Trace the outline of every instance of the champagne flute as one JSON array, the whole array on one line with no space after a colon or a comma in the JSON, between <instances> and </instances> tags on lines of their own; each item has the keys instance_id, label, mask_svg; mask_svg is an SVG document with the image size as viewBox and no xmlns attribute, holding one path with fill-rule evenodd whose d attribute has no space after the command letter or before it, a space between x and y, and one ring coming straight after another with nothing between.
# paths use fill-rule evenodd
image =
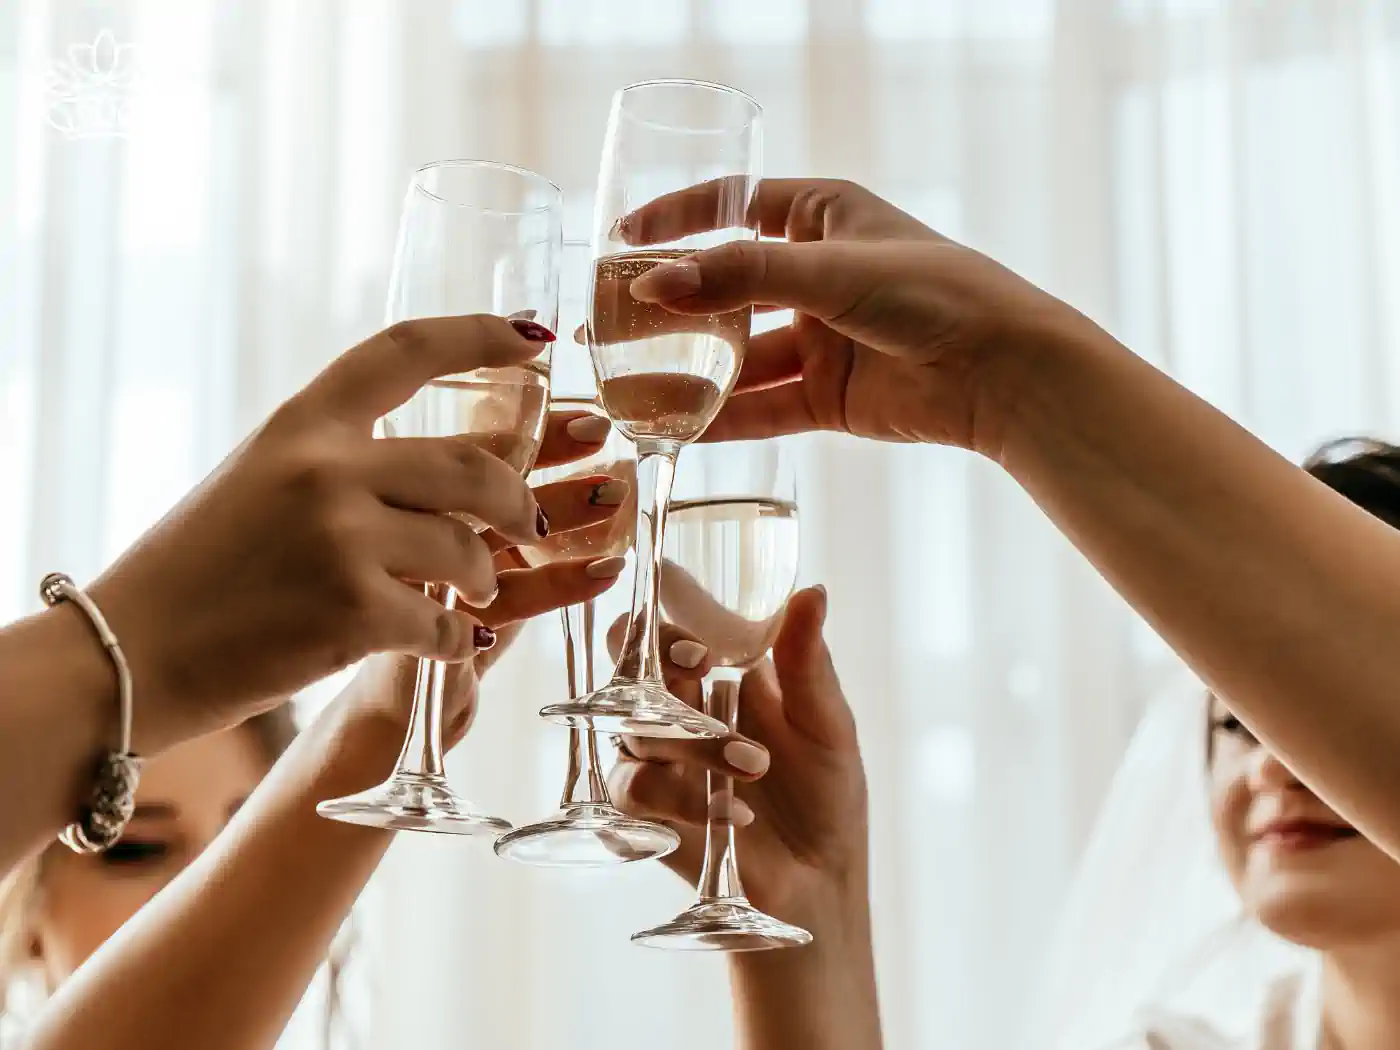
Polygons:
<instances>
[{"instance_id":1,"label":"champagne flute","mask_svg":"<svg viewBox=\"0 0 1400 1050\"><path fill-rule=\"evenodd\" d=\"M559 188L535 172L495 162L458 160L430 163L413 174L403 208L387 306L387 322L434 316L491 313L529 319L552 329L556 326L559 264L562 245L562 196ZM521 366L481 369L432 381L403 406L380 421L383 436L432 437L459 435L474 441L524 474L531 470L541 442L548 411L551 344L545 343L539 357ZM420 660L408 733L394 770L384 783L357 794L319 803L316 811L327 818L375 827L465 835L498 834L511 828L509 821L483 814L452 791L445 776L441 738L444 695L450 664ZM453 587L428 581L424 591L450 608L459 600Z\"/></svg>"},{"instance_id":2,"label":"champagne flute","mask_svg":"<svg viewBox=\"0 0 1400 1050\"><path fill-rule=\"evenodd\" d=\"M544 820L515 829L495 841L496 854L526 864L557 867L595 867L665 856L679 844L677 833L662 825L629 817L613 807L600 765L596 733L570 725L568 766L559 811ZM615 517L584 529L552 534L539 544L517 549L531 567L562 559L620 556L631 546L635 523L636 467L635 447L614 428L602 449L585 460L533 472L532 481L539 484L604 473L627 484L628 491ZM570 390L594 386L587 351L572 336L584 324L592 256L589 242L565 241L560 299L561 339L554 357L554 389L571 382ZM594 689L595 602L591 600L561 610L570 701L579 699ZM552 410L578 412L604 417L591 390L585 396L553 398Z\"/></svg>"},{"instance_id":3,"label":"champagne flute","mask_svg":"<svg viewBox=\"0 0 1400 1050\"><path fill-rule=\"evenodd\" d=\"M660 577L661 602L668 619L706 644L715 666L705 680L705 709L732 730L736 728L738 695L743 672L760 661L772 645L798 574L799 532L795 478L779 441L703 446L682 471L672 503ZM697 902L668 922L633 935L632 940L644 946L685 950L746 951L810 944L811 933L761 912L748 901L741 884L731 818L734 790L731 777L711 772L707 774L708 817L705 855Z\"/></svg>"},{"instance_id":4,"label":"champagne flute","mask_svg":"<svg viewBox=\"0 0 1400 1050\"><path fill-rule=\"evenodd\" d=\"M727 399L740 368L750 332L751 307L701 317L683 317L632 297L630 283L653 266L726 241L757 239L748 210L760 169L761 109L752 98L736 89L698 81L664 80L630 85L614 95L603 152L594 216L594 268L587 335L602 404L617 427L637 444L639 494L636 533L637 564L631 614L612 681L587 697L543 708L541 715L555 722L624 734L669 737L724 735L724 724L685 705L665 689L657 633L658 577L668 503L680 450L703 432ZM624 238L629 216L642 204L682 191L690 191L690 205L683 210L688 229L672 229L673 238L639 247Z\"/></svg>"}]
</instances>

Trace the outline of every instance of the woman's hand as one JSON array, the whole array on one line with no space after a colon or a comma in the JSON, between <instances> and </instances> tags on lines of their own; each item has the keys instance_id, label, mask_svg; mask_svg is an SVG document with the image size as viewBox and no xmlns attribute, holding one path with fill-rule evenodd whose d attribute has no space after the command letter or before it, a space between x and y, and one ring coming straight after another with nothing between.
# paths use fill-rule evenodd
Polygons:
<instances>
[{"instance_id":1,"label":"woman's hand","mask_svg":"<svg viewBox=\"0 0 1400 1050\"><path fill-rule=\"evenodd\" d=\"M90 592L123 644L135 680L137 747L145 752L244 718L306 684L378 650L461 661L475 653L474 631L482 619L468 611L449 611L423 595L419 580L449 581L471 600L485 601L495 589L495 573L487 543L445 512L460 512L486 522L511 542L530 542L547 526L527 485L509 466L461 439L372 439L373 423L435 376L529 361L551 335L542 328L484 315L418 320L397 324L347 352L284 405L204 482L92 585Z\"/></svg>"},{"instance_id":2,"label":"woman's hand","mask_svg":"<svg viewBox=\"0 0 1400 1050\"><path fill-rule=\"evenodd\" d=\"M826 912L853 900L864 906L867 878L866 784L854 724L821 633L826 613L826 592L816 587L798 592L791 599L769 661L744 674L738 710L738 728L752 740L698 741L631 738L610 779L615 804L632 814L669 823L682 834L682 846L663 861L694 884L703 860L707 769L735 777L742 879L753 904L785 921L820 925ZM698 707L704 666L689 671L672 664L667 667L668 689ZM671 645L685 636L670 626L663 637ZM621 632L613 631L609 643L615 648Z\"/></svg>"},{"instance_id":3,"label":"woman's hand","mask_svg":"<svg viewBox=\"0 0 1400 1050\"><path fill-rule=\"evenodd\" d=\"M708 441L756 438L810 430L836 430L883 440L951 444L995 454L1007 411L1014 397L1021 359L1065 330L1099 332L1086 318L980 253L950 241L856 184L834 180L777 179L760 182L750 216L759 233L787 241L741 241L706 250L649 271L631 283L632 295L684 317L699 317L750 305L795 309L793 324L752 338L735 391L703 437ZM628 247L668 241L712 226L717 195L726 192L723 179L661 197L623 219L615 233Z\"/></svg>"},{"instance_id":4,"label":"woman's hand","mask_svg":"<svg viewBox=\"0 0 1400 1050\"><path fill-rule=\"evenodd\" d=\"M528 618L594 598L612 586L624 566L625 558L575 559L529 569L506 537L493 531L483 536L492 553L500 589L494 601L476 613L484 633L472 658L450 665L446 678L443 719L444 746L450 748L460 742L474 721L480 677L506 652ZM612 517L627 498L626 483L603 473L545 485L534 490L535 498L551 523L551 534L591 527ZM418 658L385 653L367 661L347 693L364 714L383 720L393 735L400 737L411 713ZM596 454L609 436L606 421L586 412L551 412L536 465L541 468L557 466Z\"/></svg>"}]
</instances>

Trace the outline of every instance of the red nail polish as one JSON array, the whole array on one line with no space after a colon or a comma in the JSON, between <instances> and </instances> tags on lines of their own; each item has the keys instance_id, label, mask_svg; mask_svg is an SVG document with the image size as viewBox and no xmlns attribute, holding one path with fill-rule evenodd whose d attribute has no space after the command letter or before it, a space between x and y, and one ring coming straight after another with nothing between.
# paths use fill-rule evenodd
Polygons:
<instances>
[{"instance_id":1,"label":"red nail polish","mask_svg":"<svg viewBox=\"0 0 1400 1050\"><path fill-rule=\"evenodd\" d=\"M556 336L551 330L535 321L522 318L512 318L509 322L521 336L530 341L543 342L551 342L555 340Z\"/></svg>"},{"instance_id":2,"label":"red nail polish","mask_svg":"<svg viewBox=\"0 0 1400 1050\"><path fill-rule=\"evenodd\" d=\"M476 625L473 629L473 645L478 650L488 650L496 644L496 635L493 630L483 625Z\"/></svg>"}]
</instances>

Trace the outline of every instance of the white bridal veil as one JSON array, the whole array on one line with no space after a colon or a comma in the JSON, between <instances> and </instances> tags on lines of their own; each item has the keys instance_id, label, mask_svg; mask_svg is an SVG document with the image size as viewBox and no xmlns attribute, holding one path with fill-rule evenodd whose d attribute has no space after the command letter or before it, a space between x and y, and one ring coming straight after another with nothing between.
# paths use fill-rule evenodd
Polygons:
<instances>
[{"instance_id":1,"label":"white bridal veil","mask_svg":"<svg viewBox=\"0 0 1400 1050\"><path fill-rule=\"evenodd\" d=\"M1150 704L1127 751L1099 817L1051 945L1041 989L1029 1012L1023 1048L1036 1050L1221 1050L1229 1049L1312 1050L1316 1037L1314 960L1311 954L1282 942L1242 915L1238 900L1218 860L1209 819L1206 750L1208 711L1205 687L1184 672ZM1265 1018L1281 995L1287 997L1288 1032L1263 1033Z\"/></svg>"}]
</instances>

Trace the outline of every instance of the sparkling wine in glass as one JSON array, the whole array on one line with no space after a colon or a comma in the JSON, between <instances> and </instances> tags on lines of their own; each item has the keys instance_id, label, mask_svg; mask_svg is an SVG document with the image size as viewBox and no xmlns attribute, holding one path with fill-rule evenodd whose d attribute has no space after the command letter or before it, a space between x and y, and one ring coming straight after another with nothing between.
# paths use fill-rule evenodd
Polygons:
<instances>
[{"instance_id":1,"label":"sparkling wine in glass","mask_svg":"<svg viewBox=\"0 0 1400 1050\"><path fill-rule=\"evenodd\" d=\"M681 316L632 297L631 282L651 268L704 248L758 236L749 210L761 165L761 109L751 97L733 88L698 81L666 80L633 84L614 95L602 157L594 218L594 267L587 332L601 403L614 424L637 445L639 498L636 522L637 565L631 614L612 681L584 698L546 707L540 714L556 722L625 734L672 737L724 735L724 724L685 705L666 689L662 677L657 628L659 569L669 499L680 450L702 433L722 407L741 367L751 325L751 307L702 317ZM639 208L661 221L639 221Z\"/></svg>"},{"instance_id":2,"label":"sparkling wine in glass","mask_svg":"<svg viewBox=\"0 0 1400 1050\"><path fill-rule=\"evenodd\" d=\"M667 618L705 643L716 666L705 680L706 712L735 729L741 674L761 660L771 647L796 582L799 556L799 523L795 481L780 442L705 446L683 467L671 508L660 578L660 600ZM747 900L740 879L732 820L733 779L707 772L707 793L710 803L705 855L697 902L668 922L634 935L632 941L646 946L682 950L745 951L809 944L811 933L761 912Z\"/></svg>"},{"instance_id":3,"label":"sparkling wine in glass","mask_svg":"<svg viewBox=\"0 0 1400 1050\"><path fill-rule=\"evenodd\" d=\"M562 246L562 197L558 187L534 172L494 162L465 160L432 163L414 173L404 202L386 312L387 323L426 317L487 313L531 319L553 330L557 322L559 265ZM383 438L461 436L526 474L532 467L541 442L548 411L552 344L546 343L537 358L520 366L486 368L434 380L381 421L379 432ZM410 725L396 766L386 782L356 794L319 803L318 814L345 822L386 828L466 835L497 834L510 829L509 821L482 813L452 791L445 776L441 736L445 693L452 665L423 659L418 666ZM425 592L451 609L459 599L454 589L440 582L424 581Z\"/></svg>"},{"instance_id":4,"label":"sparkling wine in glass","mask_svg":"<svg viewBox=\"0 0 1400 1050\"><path fill-rule=\"evenodd\" d=\"M496 854L526 864L551 867L598 867L661 857L673 851L680 842L675 832L663 825L627 816L613 806L600 764L596 732L569 726L568 762L560 807L553 815L505 834L494 843ZM583 529L555 533L532 546L517 549L531 567L576 557L592 559L623 555L632 543L636 494L636 459L632 444L614 429L604 447L592 457L560 467L536 471L530 479L534 485L604 474L629 485L628 494L614 517ZM590 600L561 611L570 700L584 697L594 686L595 602ZM593 398L554 398L552 411L603 415Z\"/></svg>"}]
</instances>

